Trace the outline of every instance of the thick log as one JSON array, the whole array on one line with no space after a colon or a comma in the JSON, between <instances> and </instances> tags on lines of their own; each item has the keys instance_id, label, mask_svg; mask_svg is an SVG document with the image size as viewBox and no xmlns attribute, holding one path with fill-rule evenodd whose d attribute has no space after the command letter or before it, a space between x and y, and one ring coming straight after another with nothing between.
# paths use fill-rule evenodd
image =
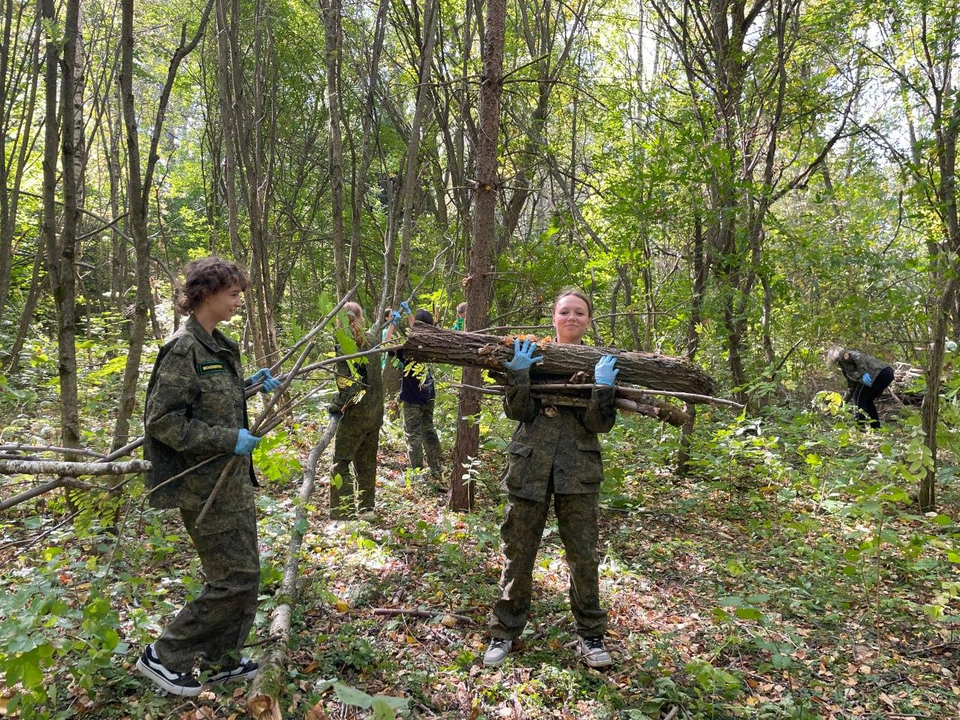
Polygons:
<instances>
[{"instance_id":1,"label":"thick log","mask_svg":"<svg viewBox=\"0 0 960 720\"><path fill-rule=\"evenodd\" d=\"M602 355L617 356L618 381L652 388L708 395L714 394L715 381L699 368L679 358L652 353L636 353L613 348L551 343L539 344L535 353L545 359L532 369L532 377L550 376L567 378L579 372L585 373L585 378L592 378L595 365ZM513 343L497 336L450 330L418 322L411 331L402 348L407 357L424 361L475 367L502 372L502 364L513 357Z\"/></svg>"}]
</instances>

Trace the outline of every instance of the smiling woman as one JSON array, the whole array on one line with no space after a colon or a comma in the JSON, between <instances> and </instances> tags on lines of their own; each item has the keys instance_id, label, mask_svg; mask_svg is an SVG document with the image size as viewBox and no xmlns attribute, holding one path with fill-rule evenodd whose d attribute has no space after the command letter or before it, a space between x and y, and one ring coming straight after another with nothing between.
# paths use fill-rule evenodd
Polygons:
<instances>
[{"instance_id":1,"label":"smiling woman","mask_svg":"<svg viewBox=\"0 0 960 720\"><path fill-rule=\"evenodd\" d=\"M176 303L179 310L191 314L184 326L160 351L147 388L144 455L153 464L146 481L153 507L178 508L201 560L206 581L202 594L187 603L154 643L147 646L137 663L138 670L167 692L181 696L197 696L203 687L193 673L196 664L211 683L255 677L258 665L239 654L255 619L260 575L254 493L256 480L249 457L261 439L249 433L244 388L262 380L263 392L279 386L266 367L244 380L238 344L217 329L218 323L229 320L242 304L242 292L248 285L247 273L237 264L214 256L188 263ZM209 519L198 527L197 517L232 456L244 456L215 499Z\"/></svg>"},{"instance_id":2,"label":"smiling woman","mask_svg":"<svg viewBox=\"0 0 960 720\"><path fill-rule=\"evenodd\" d=\"M530 368L542 362L543 356L534 356L537 343L516 338L513 359L502 364L508 379L504 402L505 416L518 422L509 447L503 486L508 494L501 531L504 559L499 598L490 616L491 641L482 661L490 667L503 663L525 626L532 596L532 574L552 498L570 573L570 602L577 626L577 648L589 667L609 667L613 661L604 644L608 616L600 604L598 540L599 488L604 475L598 434L610 431L617 420L615 407L616 357L602 354L594 369L595 384L586 407L557 406L531 393ZM566 288L557 295L552 316L558 343L579 345L592 319L592 309L588 298L576 288Z\"/></svg>"}]
</instances>

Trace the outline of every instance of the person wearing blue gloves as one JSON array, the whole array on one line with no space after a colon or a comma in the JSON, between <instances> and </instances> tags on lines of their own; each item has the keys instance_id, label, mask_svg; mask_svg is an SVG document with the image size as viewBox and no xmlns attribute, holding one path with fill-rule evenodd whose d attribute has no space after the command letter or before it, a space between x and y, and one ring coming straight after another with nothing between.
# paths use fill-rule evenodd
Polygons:
<instances>
[{"instance_id":1,"label":"person wearing blue gloves","mask_svg":"<svg viewBox=\"0 0 960 720\"><path fill-rule=\"evenodd\" d=\"M507 448L508 462L501 487L508 493L501 533L504 559L499 598L492 611L489 625L492 638L483 658L484 665L491 666L502 664L525 627L531 602L533 569L552 499L571 577L569 595L578 635L577 649L591 668L609 667L613 661L603 642L608 618L599 598L599 492L603 471L598 433L608 432L616 422L614 399L617 370L615 356L602 356L595 366L594 386L587 408L550 404L531 394L530 370L544 358L535 355L536 342L514 340L514 357L503 365L508 380L503 407L507 416L519 423ZM556 299L553 316L557 342L579 344L591 323L592 309L587 296L575 289L565 289Z\"/></svg>"},{"instance_id":2,"label":"person wearing blue gloves","mask_svg":"<svg viewBox=\"0 0 960 720\"><path fill-rule=\"evenodd\" d=\"M152 463L146 482L153 508L178 508L202 564L205 581L201 594L186 603L157 639L145 648L135 667L158 687L177 696L196 696L203 690L203 684L250 679L257 674L258 665L241 654L256 615L260 572L254 490L257 483L250 458L260 439L249 432L244 388L262 383L261 392L271 392L280 384L266 367L244 380L238 344L217 329L217 325L230 319L242 306L242 294L249 284L246 272L237 264L212 256L188 263L176 307L189 317L179 332L160 349L146 393L144 457ZM234 454L246 458L226 480L200 527L195 521L225 466ZM201 468L190 469L206 460Z\"/></svg>"},{"instance_id":3,"label":"person wearing blue gloves","mask_svg":"<svg viewBox=\"0 0 960 720\"><path fill-rule=\"evenodd\" d=\"M848 385L848 390L844 397L844 401L852 401L856 407L855 413L858 426L864 426L867 421L864 412L869 416L871 425L875 430L881 427L879 416L874 400L891 384L894 378L893 368L877 358L856 350L847 349L834 344L827 353L828 363L838 365Z\"/></svg>"}]
</instances>

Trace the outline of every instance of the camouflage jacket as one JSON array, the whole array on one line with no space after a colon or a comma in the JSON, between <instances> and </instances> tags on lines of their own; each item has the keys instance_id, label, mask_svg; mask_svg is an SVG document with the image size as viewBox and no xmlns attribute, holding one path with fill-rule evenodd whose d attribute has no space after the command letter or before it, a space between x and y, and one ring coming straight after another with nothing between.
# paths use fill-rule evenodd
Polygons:
<instances>
[{"instance_id":1,"label":"camouflage jacket","mask_svg":"<svg viewBox=\"0 0 960 720\"><path fill-rule=\"evenodd\" d=\"M609 431L615 423L614 388L594 387L588 408L546 405L531 394L529 369L517 372L506 371L508 381L504 402L506 416L519 422L508 449L508 463L503 479L503 488L512 495L531 500L544 500L552 472L554 492L558 494L598 494L603 475L601 447L597 433Z\"/></svg>"},{"instance_id":2,"label":"camouflage jacket","mask_svg":"<svg viewBox=\"0 0 960 720\"><path fill-rule=\"evenodd\" d=\"M151 489L211 456L224 455L153 493L150 497L151 506L161 508L177 507L197 511L201 509L229 459L233 457L239 428L249 428L244 391L244 381L238 345L218 330L211 335L192 315L180 331L160 349L146 393L144 457L154 465L147 475L147 488ZM212 507L213 511L232 512L254 507L253 487L257 485L250 458L245 456L233 475L225 481Z\"/></svg>"},{"instance_id":3,"label":"camouflage jacket","mask_svg":"<svg viewBox=\"0 0 960 720\"><path fill-rule=\"evenodd\" d=\"M879 373L889 365L874 357L860 351L844 349L838 364L845 378L851 386L861 382L864 374L869 373L874 380L878 377Z\"/></svg>"},{"instance_id":4,"label":"camouflage jacket","mask_svg":"<svg viewBox=\"0 0 960 720\"><path fill-rule=\"evenodd\" d=\"M360 431L366 431L381 427L383 420L384 394L382 379L382 365L378 357L367 357L354 360L352 370L347 361L341 361L336 364L338 393L330 403L329 410L343 412L339 433L355 428ZM379 333L372 331L366 334L366 347L373 347L378 341Z\"/></svg>"}]
</instances>

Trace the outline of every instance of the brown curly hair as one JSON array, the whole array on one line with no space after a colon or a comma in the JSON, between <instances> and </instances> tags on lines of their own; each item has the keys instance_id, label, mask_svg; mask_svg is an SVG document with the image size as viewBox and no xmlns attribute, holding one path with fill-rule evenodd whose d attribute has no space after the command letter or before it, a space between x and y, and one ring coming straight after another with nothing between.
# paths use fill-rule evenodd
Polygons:
<instances>
[{"instance_id":1,"label":"brown curly hair","mask_svg":"<svg viewBox=\"0 0 960 720\"><path fill-rule=\"evenodd\" d=\"M189 314L208 297L224 289L237 285L244 291L249 288L249 278L245 269L237 263L225 260L215 256L210 256L189 262L183 269L184 283L177 288L175 305L182 314Z\"/></svg>"}]
</instances>

